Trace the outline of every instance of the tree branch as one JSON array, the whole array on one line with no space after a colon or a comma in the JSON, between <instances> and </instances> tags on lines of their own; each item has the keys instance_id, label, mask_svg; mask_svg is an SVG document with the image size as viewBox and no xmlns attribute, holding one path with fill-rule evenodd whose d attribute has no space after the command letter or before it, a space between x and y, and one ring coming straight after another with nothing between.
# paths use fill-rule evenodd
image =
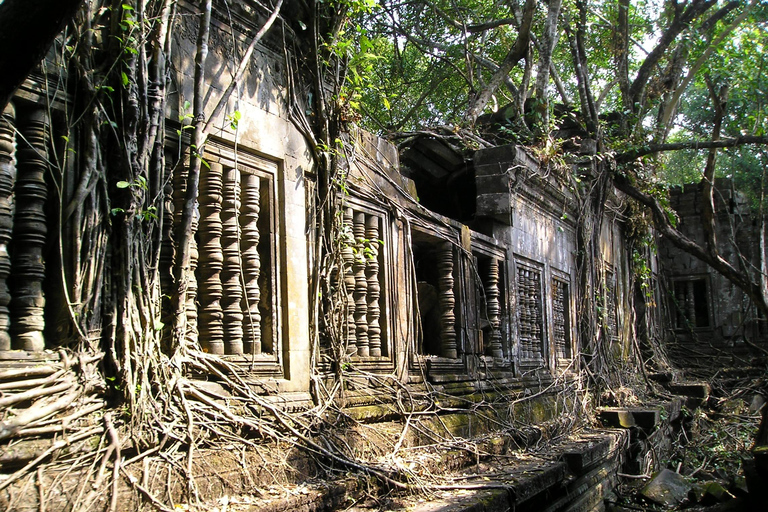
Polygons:
<instances>
[{"instance_id":1,"label":"tree branch","mask_svg":"<svg viewBox=\"0 0 768 512\"><path fill-rule=\"evenodd\" d=\"M674 143L651 144L623 153L617 154L615 157L616 162L620 164L627 163L647 155L670 151L687 150L705 150L715 148L719 149L736 147L753 144L756 145L768 145L768 136L742 136L738 137L709 141L689 141Z\"/></svg>"},{"instance_id":2,"label":"tree branch","mask_svg":"<svg viewBox=\"0 0 768 512\"><path fill-rule=\"evenodd\" d=\"M495 91L512 69L526 53L530 40L530 32L534 13L536 9L536 0L526 0L522 20L516 41L497 70L486 85L475 98L469 107L464 117L464 121L471 125L473 125Z\"/></svg>"}]
</instances>

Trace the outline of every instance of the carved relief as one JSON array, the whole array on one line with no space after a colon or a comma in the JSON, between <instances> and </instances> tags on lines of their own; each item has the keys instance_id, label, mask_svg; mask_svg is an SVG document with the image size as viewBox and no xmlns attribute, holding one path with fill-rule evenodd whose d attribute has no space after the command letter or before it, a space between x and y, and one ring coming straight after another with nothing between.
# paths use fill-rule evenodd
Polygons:
<instances>
[{"instance_id":1,"label":"carved relief","mask_svg":"<svg viewBox=\"0 0 768 512\"><path fill-rule=\"evenodd\" d=\"M455 316L454 309L455 305L453 267L453 248L451 242L443 242L440 247L437 255L438 279L438 298L440 306L441 316L441 356L448 358L458 358L458 353L456 340L455 323Z\"/></svg>"},{"instance_id":2,"label":"carved relief","mask_svg":"<svg viewBox=\"0 0 768 512\"><path fill-rule=\"evenodd\" d=\"M14 132L15 112L13 105L9 104L5 109L0 118L0 351L11 350L11 339L8 331L10 324L9 308L10 298L7 281L11 268L11 262L8 250L12 232L14 203L13 196L13 189L16 178L15 149L15 136Z\"/></svg>"},{"instance_id":3,"label":"carved relief","mask_svg":"<svg viewBox=\"0 0 768 512\"><path fill-rule=\"evenodd\" d=\"M224 259L221 245L222 225L221 219L222 199L221 193L223 168L220 164L213 162L208 166L202 166L200 184L200 264L200 337L203 348L212 354L224 354L223 314L221 304L222 291L221 274Z\"/></svg>"},{"instance_id":4,"label":"carved relief","mask_svg":"<svg viewBox=\"0 0 768 512\"><path fill-rule=\"evenodd\" d=\"M45 265L43 254L47 232L44 208L48 196L44 177L47 170L49 117L44 109L37 109L27 114L19 124L25 140L18 143L18 174L15 189L16 210L13 231L14 249L12 261L12 298L10 303L12 344L14 348L31 351L43 350L45 346L43 335L45 301L42 286L45 275Z\"/></svg>"}]
</instances>

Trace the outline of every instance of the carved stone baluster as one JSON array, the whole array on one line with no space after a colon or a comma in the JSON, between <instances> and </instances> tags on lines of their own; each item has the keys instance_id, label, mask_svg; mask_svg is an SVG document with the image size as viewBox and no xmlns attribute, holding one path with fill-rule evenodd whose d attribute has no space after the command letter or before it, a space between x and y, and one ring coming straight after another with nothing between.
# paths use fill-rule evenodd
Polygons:
<instances>
[{"instance_id":1,"label":"carved stone baluster","mask_svg":"<svg viewBox=\"0 0 768 512\"><path fill-rule=\"evenodd\" d=\"M534 344L535 346L535 333L534 329L535 317L533 290L531 283L531 276L532 272L527 268L521 267L518 270L518 298L521 357L525 359L530 359L535 357Z\"/></svg>"},{"instance_id":2,"label":"carved stone baluster","mask_svg":"<svg viewBox=\"0 0 768 512\"><path fill-rule=\"evenodd\" d=\"M499 282L499 265L497 259L491 259L488 269L486 293L486 302L488 318L491 328L491 332L489 346L490 355L496 358L502 358L503 354L500 329L501 323L500 317L501 313Z\"/></svg>"},{"instance_id":3,"label":"carved stone baluster","mask_svg":"<svg viewBox=\"0 0 768 512\"><path fill-rule=\"evenodd\" d=\"M197 243L194 236L190 241L190 270L187 283L186 312L186 328L185 339L193 345L198 343L198 314L196 304L198 285L195 273L199 256ZM174 227L181 225L187 187L188 171L188 161L177 165L173 180ZM192 234L196 233L199 223L199 209L193 213Z\"/></svg>"},{"instance_id":4,"label":"carved stone baluster","mask_svg":"<svg viewBox=\"0 0 768 512\"><path fill-rule=\"evenodd\" d=\"M361 212L354 212L353 217L353 234L355 238L357 252L354 258L353 265L353 270L355 282L354 294L355 308L354 316L356 329L357 355L361 357L369 357L369 350L367 308L368 301L367 296L366 264L365 243L365 214Z\"/></svg>"},{"instance_id":5,"label":"carved stone baluster","mask_svg":"<svg viewBox=\"0 0 768 512\"><path fill-rule=\"evenodd\" d=\"M343 224L342 228L345 234L345 239L341 251L341 256L344 263L344 283L345 287L347 312L346 319L347 349L347 354L353 354L357 352L355 313L355 303L354 294L356 281L353 267L355 258L352 245L353 229L353 212L351 208L345 208L343 216Z\"/></svg>"},{"instance_id":6,"label":"carved stone baluster","mask_svg":"<svg viewBox=\"0 0 768 512\"><path fill-rule=\"evenodd\" d=\"M14 123L15 119L15 111L13 105L9 103L0 117L0 351L11 350L11 339L9 333L10 319L8 307L11 298L8 288L7 280L11 269L11 262L8 250L12 232L14 203L13 198L13 190L16 178L15 145Z\"/></svg>"},{"instance_id":7,"label":"carved stone baluster","mask_svg":"<svg viewBox=\"0 0 768 512\"><path fill-rule=\"evenodd\" d=\"M258 249L260 238L258 223L259 222L261 193L261 182L258 176L251 174L242 174L242 183L241 198L242 202L240 219L244 290L243 300L241 308L244 313L243 329L244 333L244 352L250 354L258 354L262 353L261 330L261 316L259 306L261 295L259 280L261 272L261 261Z\"/></svg>"},{"instance_id":8,"label":"carved stone baluster","mask_svg":"<svg viewBox=\"0 0 768 512\"><path fill-rule=\"evenodd\" d=\"M562 284L556 280L552 280L552 290L553 298L552 303L553 317L552 321L553 331L553 337L555 345L555 353L558 359L559 360L564 358L563 350L564 352L564 333L563 322L564 316L562 295L563 295Z\"/></svg>"},{"instance_id":9,"label":"carved stone baluster","mask_svg":"<svg viewBox=\"0 0 768 512\"><path fill-rule=\"evenodd\" d=\"M197 305L198 285L196 274L199 258L199 251L196 237L193 236L190 242L190 273L188 282L186 307L187 323L187 328L186 339L191 343L197 344L199 341L199 328L198 323L199 317L199 313ZM192 233L197 233L199 225L199 221L200 215L198 202L194 213L192 225Z\"/></svg>"},{"instance_id":10,"label":"carved stone baluster","mask_svg":"<svg viewBox=\"0 0 768 512\"><path fill-rule=\"evenodd\" d=\"M47 197L47 189L44 178L47 169L49 117L44 109L37 109L27 115L20 125L20 130L26 140L19 143L18 152L18 174L15 190L16 210L13 229L12 288L12 298L10 304L11 322L11 332L14 348L32 351L44 350L45 345L43 336L45 300L42 285L45 275L45 266L43 254L47 233L47 228L44 208Z\"/></svg>"},{"instance_id":11,"label":"carved stone baluster","mask_svg":"<svg viewBox=\"0 0 768 512\"><path fill-rule=\"evenodd\" d=\"M241 307L243 292L241 277L239 210L240 212L240 171L236 169L226 169L224 175L223 189L222 234L222 244L224 260L224 264L221 275L223 290L223 294L221 303L224 315L224 331L225 353L230 354L243 354L243 311Z\"/></svg>"},{"instance_id":12,"label":"carved stone baluster","mask_svg":"<svg viewBox=\"0 0 768 512\"><path fill-rule=\"evenodd\" d=\"M533 314L532 312L532 337L534 356L536 358L541 358L543 355L543 320L540 287L540 273L532 270L530 284Z\"/></svg>"},{"instance_id":13,"label":"carved stone baluster","mask_svg":"<svg viewBox=\"0 0 768 512\"><path fill-rule=\"evenodd\" d=\"M202 166L200 181L200 226L199 237L200 241L199 294L200 338L203 348L212 354L224 354L223 314L221 305L222 291L221 273L224 260L221 241L222 229L221 215L222 205L222 181L223 169L220 163L211 162L209 166Z\"/></svg>"},{"instance_id":14,"label":"carved stone baluster","mask_svg":"<svg viewBox=\"0 0 768 512\"><path fill-rule=\"evenodd\" d=\"M440 247L437 257L438 283L439 302L441 313L441 356L448 358L458 358L458 353L456 340L455 323L455 316L454 309L455 305L453 269L453 248L451 242L444 242Z\"/></svg>"},{"instance_id":15,"label":"carved stone baluster","mask_svg":"<svg viewBox=\"0 0 768 512\"><path fill-rule=\"evenodd\" d=\"M368 301L367 306L368 337L370 350L370 356L378 357L382 356L380 317L380 308L379 301L380 297L379 268L379 218L373 214L366 217L366 223L365 238L369 240L369 245L370 253L366 258L366 274Z\"/></svg>"}]
</instances>

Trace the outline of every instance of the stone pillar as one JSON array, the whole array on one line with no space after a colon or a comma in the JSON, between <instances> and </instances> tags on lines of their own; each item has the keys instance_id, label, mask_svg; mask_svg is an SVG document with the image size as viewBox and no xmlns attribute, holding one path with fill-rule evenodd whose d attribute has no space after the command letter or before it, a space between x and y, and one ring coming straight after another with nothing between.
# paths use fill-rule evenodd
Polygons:
<instances>
[{"instance_id":1,"label":"stone pillar","mask_svg":"<svg viewBox=\"0 0 768 512\"><path fill-rule=\"evenodd\" d=\"M47 225L44 209L47 198L45 175L48 168L49 120L46 110L41 108L28 113L19 123L21 132L25 140L19 142L18 153L18 173L15 190L16 210L13 229L12 288L12 298L10 304L11 322L11 332L14 348L31 351L40 351L46 347L43 336L45 299L42 286L45 275L45 265L43 253L47 235Z\"/></svg>"},{"instance_id":2,"label":"stone pillar","mask_svg":"<svg viewBox=\"0 0 768 512\"><path fill-rule=\"evenodd\" d=\"M261 290L259 280L261 273L261 260L258 247L260 242L259 223L261 192L261 182L258 176L251 174L243 174L242 179L240 226L241 230L241 240L244 290L242 308L244 315L243 329L244 333L244 352L250 354L260 354L262 350L261 329L261 316L259 306L261 298Z\"/></svg>"},{"instance_id":3,"label":"stone pillar","mask_svg":"<svg viewBox=\"0 0 768 512\"><path fill-rule=\"evenodd\" d=\"M224 259L221 246L222 224L221 220L222 198L221 194L223 169L220 163L212 162L209 167L202 165L199 191L200 203L200 284L199 302L200 310L200 338L203 349L214 354L224 354L223 314L221 304L222 291L221 272Z\"/></svg>"},{"instance_id":4,"label":"stone pillar","mask_svg":"<svg viewBox=\"0 0 768 512\"><path fill-rule=\"evenodd\" d=\"M355 312L355 301L354 294L356 282L353 267L355 258L353 248L353 212L351 208L344 208L342 231L345 239L342 243L341 255L343 263L343 279L345 290L347 311L346 316L347 354L353 354L357 352Z\"/></svg>"},{"instance_id":5,"label":"stone pillar","mask_svg":"<svg viewBox=\"0 0 768 512\"><path fill-rule=\"evenodd\" d=\"M243 354L243 322L244 316L241 307L243 296L243 289L241 279L240 234L239 214L240 210L240 170L231 168L225 170L223 183L222 238L222 247L224 259L224 263L221 274L223 293L221 304L224 316L224 332L225 354Z\"/></svg>"},{"instance_id":6,"label":"stone pillar","mask_svg":"<svg viewBox=\"0 0 768 512\"><path fill-rule=\"evenodd\" d=\"M0 351L6 351L11 349L11 340L9 332L10 319L8 306L11 298L8 288L7 280L11 269L11 262L8 247L11 239L13 224L13 213L14 207L13 190L16 178L15 145L15 135L14 131L15 113L14 106L10 102L0 117Z\"/></svg>"},{"instance_id":7,"label":"stone pillar","mask_svg":"<svg viewBox=\"0 0 768 512\"><path fill-rule=\"evenodd\" d=\"M453 270L454 266L453 261L453 247L450 242L446 242L440 245L437 257L438 283L438 297L441 313L441 356L448 358L458 358L458 353L456 340L455 323L455 315L454 311L455 303Z\"/></svg>"},{"instance_id":8,"label":"stone pillar","mask_svg":"<svg viewBox=\"0 0 768 512\"><path fill-rule=\"evenodd\" d=\"M353 271L355 282L354 293L355 311L354 316L356 331L357 355L361 357L369 357L369 351L368 329L367 310L367 300L366 255L365 250L366 246L365 237L365 214L361 212L354 212L353 217L353 233L356 243L356 248L357 252L353 261Z\"/></svg>"},{"instance_id":9,"label":"stone pillar","mask_svg":"<svg viewBox=\"0 0 768 512\"><path fill-rule=\"evenodd\" d=\"M488 348L491 356L495 358L503 358L503 354L500 328L501 324L500 317L501 313L499 281L499 267L498 260L492 258L489 264L487 277L486 296L486 305L488 317L491 329L489 344Z\"/></svg>"},{"instance_id":10,"label":"stone pillar","mask_svg":"<svg viewBox=\"0 0 768 512\"><path fill-rule=\"evenodd\" d=\"M369 247L370 253L366 258L366 267L367 295L368 300L367 307L368 336L370 352L370 356L378 357L382 356L380 317L380 307L379 303L380 297L379 270L379 218L374 215L368 215L366 218L365 238L369 241Z\"/></svg>"}]
</instances>

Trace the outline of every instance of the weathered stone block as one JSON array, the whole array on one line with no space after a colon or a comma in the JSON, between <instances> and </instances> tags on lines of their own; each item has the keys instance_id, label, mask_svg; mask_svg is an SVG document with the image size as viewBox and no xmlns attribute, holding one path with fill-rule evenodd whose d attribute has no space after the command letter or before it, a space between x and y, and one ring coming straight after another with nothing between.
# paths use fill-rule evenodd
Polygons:
<instances>
[{"instance_id":1,"label":"weathered stone block","mask_svg":"<svg viewBox=\"0 0 768 512\"><path fill-rule=\"evenodd\" d=\"M669 391L675 394L683 396L704 399L708 397L710 392L710 387L708 383L704 382L679 382L675 383L666 384Z\"/></svg>"},{"instance_id":2,"label":"weathered stone block","mask_svg":"<svg viewBox=\"0 0 768 512\"><path fill-rule=\"evenodd\" d=\"M597 439L576 443L562 454L562 458L566 463L571 471L576 474L581 474L592 467L604 461L609 455L613 444L611 438L607 437L601 439Z\"/></svg>"},{"instance_id":3,"label":"weathered stone block","mask_svg":"<svg viewBox=\"0 0 768 512\"><path fill-rule=\"evenodd\" d=\"M654 502L670 508L680 503L687 498L689 492L692 488L691 484L681 475L670 470L665 469L655 475L651 481L641 490L641 495Z\"/></svg>"}]
</instances>

